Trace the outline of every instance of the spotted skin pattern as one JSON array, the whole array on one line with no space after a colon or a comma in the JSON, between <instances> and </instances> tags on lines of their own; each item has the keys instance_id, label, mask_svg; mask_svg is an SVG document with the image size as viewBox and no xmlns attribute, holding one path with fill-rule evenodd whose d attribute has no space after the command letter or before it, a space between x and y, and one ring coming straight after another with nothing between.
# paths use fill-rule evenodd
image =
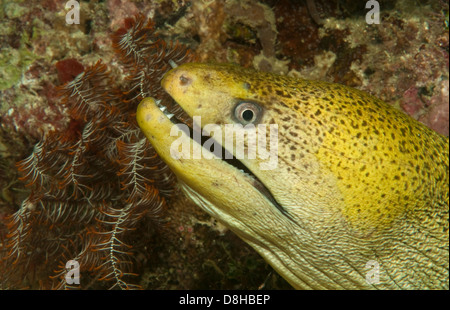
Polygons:
<instances>
[{"instance_id":1,"label":"spotted skin pattern","mask_svg":"<svg viewBox=\"0 0 450 310\"><path fill-rule=\"evenodd\" d=\"M448 171L449 140L378 99L364 92L338 84L298 79L261 72L226 64L183 64L166 74L161 85L190 116L202 116L202 124L217 124L223 127L238 122L233 112L237 104L248 101L257 104L261 109L257 124L278 124L278 164L275 170L260 170L261 158L240 160L269 191L273 199L256 199L253 203L245 196L256 186L236 169L230 168L216 176L216 186L211 186L204 173L194 173L193 169L208 169L209 174L214 173L214 165L199 160L187 168L176 172L186 185L186 192L203 208L221 221L251 245L284 277L297 289L448 289L449 244L448 225ZM378 264L376 283L367 278L370 271L366 265L373 260ZM274 207L274 199L286 213L280 215ZM242 180L242 185L235 189L228 183ZM151 132L153 139L168 132ZM168 164L175 159L163 158Z\"/></svg>"}]
</instances>

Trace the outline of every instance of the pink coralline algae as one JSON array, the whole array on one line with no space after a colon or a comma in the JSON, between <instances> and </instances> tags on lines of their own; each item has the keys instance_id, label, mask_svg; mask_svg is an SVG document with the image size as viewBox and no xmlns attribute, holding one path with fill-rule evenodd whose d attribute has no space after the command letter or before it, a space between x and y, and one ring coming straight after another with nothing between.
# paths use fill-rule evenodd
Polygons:
<instances>
[{"instance_id":1,"label":"pink coralline algae","mask_svg":"<svg viewBox=\"0 0 450 310\"><path fill-rule=\"evenodd\" d=\"M444 80L439 86L441 91L436 95L430 99L430 109L423 116L419 117L419 121L421 121L432 129L444 135L449 136L449 80Z\"/></svg>"}]
</instances>

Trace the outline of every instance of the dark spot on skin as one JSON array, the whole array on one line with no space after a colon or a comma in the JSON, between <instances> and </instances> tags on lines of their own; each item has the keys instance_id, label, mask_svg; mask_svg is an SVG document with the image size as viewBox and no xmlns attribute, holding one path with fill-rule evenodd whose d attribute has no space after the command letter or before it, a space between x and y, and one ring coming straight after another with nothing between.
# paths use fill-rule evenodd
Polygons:
<instances>
[{"instance_id":1,"label":"dark spot on skin","mask_svg":"<svg viewBox=\"0 0 450 310\"><path fill-rule=\"evenodd\" d=\"M204 77L204 78L207 83L211 83L211 75L210 74L206 74Z\"/></svg>"},{"instance_id":2,"label":"dark spot on skin","mask_svg":"<svg viewBox=\"0 0 450 310\"><path fill-rule=\"evenodd\" d=\"M406 137L406 129L405 128L401 128L400 130L402 134L403 137Z\"/></svg>"},{"instance_id":3,"label":"dark spot on skin","mask_svg":"<svg viewBox=\"0 0 450 310\"><path fill-rule=\"evenodd\" d=\"M280 101L279 104L284 107L287 108L289 108L284 102Z\"/></svg>"},{"instance_id":4,"label":"dark spot on skin","mask_svg":"<svg viewBox=\"0 0 450 310\"><path fill-rule=\"evenodd\" d=\"M281 110L275 107L271 108L274 109L272 110L279 114L283 114Z\"/></svg>"}]
</instances>

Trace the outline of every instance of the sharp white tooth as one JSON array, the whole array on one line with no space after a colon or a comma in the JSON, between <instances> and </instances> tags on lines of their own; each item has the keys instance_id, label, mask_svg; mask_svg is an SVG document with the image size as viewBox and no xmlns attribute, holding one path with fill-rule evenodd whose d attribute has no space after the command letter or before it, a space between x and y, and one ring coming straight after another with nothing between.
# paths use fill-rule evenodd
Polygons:
<instances>
[{"instance_id":1,"label":"sharp white tooth","mask_svg":"<svg viewBox=\"0 0 450 310\"><path fill-rule=\"evenodd\" d=\"M170 119L175 115L171 113L165 113L166 116Z\"/></svg>"},{"instance_id":2,"label":"sharp white tooth","mask_svg":"<svg viewBox=\"0 0 450 310\"><path fill-rule=\"evenodd\" d=\"M154 100L155 104L160 108L162 105L161 104L161 100Z\"/></svg>"},{"instance_id":3,"label":"sharp white tooth","mask_svg":"<svg viewBox=\"0 0 450 310\"><path fill-rule=\"evenodd\" d=\"M161 100L155 100L155 103L160 110L161 111L166 115L169 113L170 114L167 109L167 107L161 104Z\"/></svg>"}]
</instances>

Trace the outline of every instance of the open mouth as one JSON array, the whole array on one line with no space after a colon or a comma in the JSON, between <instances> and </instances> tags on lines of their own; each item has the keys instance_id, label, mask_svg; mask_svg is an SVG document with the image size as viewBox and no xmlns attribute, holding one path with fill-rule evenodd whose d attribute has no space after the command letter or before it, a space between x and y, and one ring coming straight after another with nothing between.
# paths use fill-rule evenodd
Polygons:
<instances>
[{"instance_id":1,"label":"open mouth","mask_svg":"<svg viewBox=\"0 0 450 310\"><path fill-rule=\"evenodd\" d=\"M208 151L216 154L221 153L221 159L243 172L259 183L265 187L259 179L240 161L233 155L228 151L221 145L220 141L214 140L214 138L206 134L203 130L202 132L197 132L197 136L201 137L201 145ZM194 136L193 119L187 115L180 106L176 104L177 108L170 108L173 112L172 114L167 107L161 104L161 101L154 101L158 107L169 119L173 124L185 124L189 130L189 132L185 132L192 140ZM212 139L218 143L212 143L213 147L220 144L221 150L208 149L204 147L205 142ZM183 128L187 128L183 126L179 128L184 131Z\"/></svg>"},{"instance_id":2,"label":"open mouth","mask_svg":"<svg viewBox=\"0 0 450 310\"><path fill-rule=\"evenodd\" d=\"M265 185L254 173L232 154L222 146L221 141L214 140L218 143L212 143L212 147L220 146L221 150L212 150L204 146L205 142L214 138L208 135L204 132L197 132L197 137L201 137L201 144L204 149L215 154L221 154L220 158L228 164L232 166L245 175L251 180L253 186L285 216L292 220L292 218L285 208L277 201ZM170 112L167 107L161 104L161 99L154 102L163 113L174 125L179 124L183 124L188 126L180 126L179 129L183 130L193 141L194 133L193 119L189 116L184 111L179 105L175 103L170 107Z\"/></svg>"}]
</instances>

